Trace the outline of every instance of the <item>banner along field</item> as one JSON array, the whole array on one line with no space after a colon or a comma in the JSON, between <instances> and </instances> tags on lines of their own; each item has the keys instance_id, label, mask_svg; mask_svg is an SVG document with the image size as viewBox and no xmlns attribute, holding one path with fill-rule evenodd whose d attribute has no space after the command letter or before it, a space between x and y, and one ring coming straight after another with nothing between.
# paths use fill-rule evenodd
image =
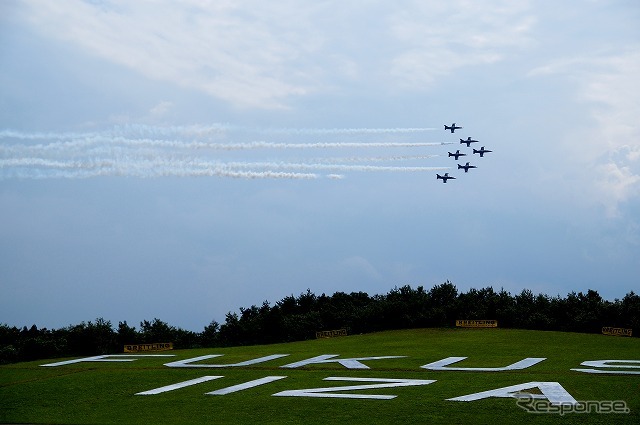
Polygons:
<instances>
[{"instance_id":1,"label":"banner along field","mask_svg":"<svg viewBox=\"0 0 640 425\"><path fill-rule=\"evenodd\" d=\"M0 423L61 424L242 424L247 423L300 424L347 423L351 424L474 423L593 423L640 423L640 339L602 335L499 329L421 329L385 332L271 345L167 351L158 353L167 357L148 357L141 354L120 354L90 358L58 359L0 366Z\"/></svg>"}]
</instances>

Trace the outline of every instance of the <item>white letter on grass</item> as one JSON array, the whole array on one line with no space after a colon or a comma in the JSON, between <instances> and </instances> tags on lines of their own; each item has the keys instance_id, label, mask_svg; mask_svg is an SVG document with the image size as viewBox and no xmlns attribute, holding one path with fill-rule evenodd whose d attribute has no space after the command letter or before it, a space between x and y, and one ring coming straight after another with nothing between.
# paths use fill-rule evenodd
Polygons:
<instances>
[{"instance_id":1,"label":"white letter on grass","mask_svg":"<svg viewBox=\"0 0 640 425\"><path fill-rule=\"evenodd\" d=\"M154 395L186 387L213 380L218 379L224 376L202 376L204 377L197 378L179 383L166 386L142 392L137 393L134 395Z\"/></svg>"},{"instance_id":2,"label":"white letter on grass","mask_svg":"<svg viewBox=\"0 0 640 425\"><path fill-rule=\"evenodd\" d=\"M437 381L433 380L399 379L370 378L329 377L323 380L340 381L367 382L380 382L380 384L356 385L337 387L315 388L295 390L288 390L273 394L275 396L308 397L331 398L368 399L394 399L397 395L361 394L341 394L336 392L346 391L363 390L386 388L391 388L411 386L427 385Z\"/></svg>"},{"instance_id":3,"label":"white letter on grass","mask_svg":"<svg viewBox=\"0 0 640 425\"><path fill-rule=\"evenodd\" d=\"M597 368L603 368L606 370L594 369L570 369L573 371L595 374L632 374L630 375L640 374L640 370L633 371L631 370L616 370L611 368L617 368L640 369L640 360L597 360L595 361L586 361L581 363L582 366L587 366ZM609 364L611 363L619 363L617 364Z\"/></svg>"},{"instance_id":4,"label":"white letter on grass","mask_svg":"<svg viewBox=\"0 0 640 425\"><path fill-rule=\"evenodd\" d=\"M525 359L504 367L493 368L479 367L448 367L446 366L466 359L468 357L449 357L444 359L421 366L421 368L440 371L474 371L491 372L496 371L519 370L527 368L536 364L546 359L547 358L525 358Z\"/></svg>"},{"instance_id":5,"label":"white letter on grass","mask_svg":"<svg viewBox=\"0 0 640 425\"><path fill-rule=\"evenodd\" d=\"M283 368L295 368L312 364L320 364L336 362L349 369L368 369L370 368L359 361L361 360L374 360L381 359L402 358L407 356L389 356L367 357L355 358L333 359L339 355L321 355L315 357L281 366Z\"/></svg>"},{"instance_id":6,"label":"white letter on grass","mask_svg":"<svg viewBox=\"0 0 640 425\"><path fill-rule=\"evenodd\" d=\"M240 367L247 366L268 361L287 356L289 354L276 354L233 364L220 365L218 364L190 364L192 363L212 358L224 356L220 354L213 354L211 355L206 355L188 359L168 363L164 364L165 366L179 368L212 368L235 367Z\"/></svg>"},{"instance_id":7,"label":"white letter on grass","mask_svg":"<svg viewBox=\"0 0 640 425\"><path fill-rule=\"evenodd\" d=\"M540 399L547 399L553 405L569 404L574 405L579 403L557 382L529 382L521 384L505 387L448 399L450 401L474 401L482 399L494 397L507 398L521 398L526 397ZM528 390L534 388L538 388L542 394L534 394L523 392L523 390Z\"/></svg>"},{"instance_id":8,"label":"white letter on grass","mask_svg":"<svg viewBox=\"0 0 640 425\"><path fill-rule=\"evenodd\" d=\"M125 354L123 355L104 355L89 357L87 357L59 362L40 365L42 367L54 367L84 362L129 362L134 361L137 359L128 357L171 357L176 355L170 354Z\"/></svg>"},{"instance_id":9,"label":"white letter on grass","mask_svg":"<svg viewBox=\"0 0 640 425\"><path fill-rule=\"evenodd\" d=\"M263 385L271 382L286 378L286 376L266 376L268 377L261 378L236 385L205 393L205 395L224 395Z\"/></svg>"}]
</instances>

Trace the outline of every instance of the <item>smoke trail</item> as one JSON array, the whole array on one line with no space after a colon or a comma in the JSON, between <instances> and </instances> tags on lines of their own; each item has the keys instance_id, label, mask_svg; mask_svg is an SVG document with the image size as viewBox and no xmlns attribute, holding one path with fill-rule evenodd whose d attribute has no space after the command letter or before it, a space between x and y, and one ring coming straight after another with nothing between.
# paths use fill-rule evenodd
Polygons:
<instances>
[{"instance_id":1,"label":"smoke trail","mask_svg":"<svg viewBox=\"0 0 640 425\"><path fill-rule=\"evenodd\" d=\"M305 143L288 143L266 142L249 142L251 143L224 144L212 145L214 148L227 150L250 149L316 149L339 148L380 148L413 147L420 147L437 146L451 144L455 144L452 142L371 142L327 142Z\"/></svg>"},{"instance_id":2,"label":"smoke trail","mask_svg":"<svg viewBox=\"0 0 640 425\"><path fill-rule=\"evenodd\" d=\"M171 135L202 136L214 134L219 134L231 131L235 131L268 134L307 135L319 135L342 134L348 135L357 134L385 134L416 133L436 130L440 128L428 127L412 127L404 128L400 127L392 128L284 128L262 127L250 127L219 123L213 124L198 124L186 126L176 126L164 127L140 125L129 125L118 127L113 130L112 134L142 134L161 135L166 136Z\"/></svg>"},{"instance_id":3,"label":"smoke trail","mask_svg":"<svg viewBox=\"0 0 640 425\"><path fill-rule=\"evenodd\" d=\"M363 157L337 157L319 158L309 159L315 162L319 161L323 161L331 163L359 162L382 162L403 161L418 160L429 159L442 156L435 154L433 155L414 155L392 156Z\"/></svg>"},{"instance_id":4,"label":"smoke trail","mask_svg":"<svg viewBox=\"0 0 640 425\"><path fill-rule=\"evenodd\" d=\"M39 158L22 158L18 159L0 159L0 179L11 178L33 179L52 178L85 178L101 176L122 176L148 178L173 176L182 177L212 176L251 179L314 179L320 177L313 173L302 173L265 170L258 171L252 170L250 166L239 167L226 164L188 160L184 161L160 158L155 160L131 159L112 160L58 161Z\"/></svg>"},{"instance_id":5,"label":"smoke trail","mask_svg":"<svg viewBox=\"0 0 640 425\"><path fill-rule=\"evenodd\" d=\"M8 159L0 159L0 169L7 168L19 168L23 167L36 168L60 169L97 168L104 168L112 165L111 161L90 162L72 161L62 161L39 158L12 158Z\"/></svg>"},{"instance_id":6,"label":"smoke trail","mask_svg":"<svg viewBox=\"0 0 640 425\"><path fill-rule=\"evenodd\" d=\"M207 169L213 167L224 167L230 169L258 169L281 170L329 171L347 171L370 172L426 172L451 169L447 166L429 167L384 166L366 165L322 164L324 163L302 163L280 162L228 162L224 163L190 160L183 163L184 166L194 169Z\"/></svg>"},{"instance_id":7,"label":"smoke trail","mask_svg":"<svg viewBox=\"0 0 640 425\"><path fill-rule=\"evenodd\" d=\"M110 129L97 132L24 132L10 129L0 130L0 139L37 140L71 140L101 137L122 137L126 138L151 136L156 138L181 136L184 137L203 137L210 136L214 134L224 134L234 128L226 124L194 125L188 126L178 126L162 127L137 124L129 124L122 126L117 126Z\"/></svg>"},{"instance_id":8,"label":"smoke trail","mask_svg":"<svg viewBox=\"0 0 640 425\"><path fill-rule=\"evenodd\" d=\"M319 177L317 174L305 173L293 173L264 171L237 171L221 168L215 168L213 169L197 170L180 173L170 174L174 176L188 177L209 176L226 177L248 179L315 179Z\"/></svg>"},{"instance_id":9,"label":"smoke trail","mask_svg":"<svg viewBox=\"0 0 640 425\"><path fill-rule=\"evenodd\" d=\"M429 127L427 128L268 128L259 130L259 132L277 134L289 134L294 135L298 134L303 135L318 135L341 134L383 134L406 133L413 133L437 130L436 128Z\"/></svg>"},{"instance_id":10,"label":"smoke trail","mask_svg":"<svg viewBox=\"0 0 640 425\"><path fill-rule=\"evenodd\" d=\"M82 171L58 171L50 173L18 171L11 177L21 179L85 179L104 176L119 177L137 177L142 178L165 177L221 177L243 179L292 179L296 180L301 179L307 180L320 178L318 174L304 173L291 173L267 171L238 171L221 169L163 172L150 174L146 173L117 170L102 170ZM5 179L1 175L0 180Z\"/></svg>"},{"instance_id":11,"label":"smoke trail","mask_svg":"<svg viewBox=\"0 0 640 425\"><path fill-rule=\"evenodd\" d=\"M222 161L224 155L212 152L271 149L276 150L316 150L340 148L416 148L454 144L453 142L369 142L361 141L292 143L263 141L241 142L236 143L215 141L200 138L215 133L222 133L235 127L217 124L208 126L158 127L137 125L116 128L110 131L95 133L72 133L22 132L11 130L0 130L0 139L9 140L0 144L0 180L10 178L86 178L100 176L158 177L167 176L213 176L248 179L314 179L322 176L315 172L332 172L324 176L331 179L341 179L345 176L334 172L422 172L448 169L451 167L426 167L384 166L365 164L375 162L417 160L432 158L440 155L407 155L335 157L331 158L276 162ZM290 134L353 134L406 133L428 130L417 128L375 129L272 129L268 131ZM154 137L130 137L134 135L149 135ZM195 139L180 140L187 135Z\"/></svg>"},{"instance_id":12,"label":"smoke trail","mask_svg":"<svg viewBox=\"0 0 640 425\"><path fill-rule=\"evenodd\" d=\"M111 147L118 145L129 147L168 148L188 150L206 149L227 151L236 150L275 149L319 149L342 148L398 148L438 146L456 144L452 142L326 142L304 143L287 143L260 141L237 143L193 142L172 141L153 139L132 139L117 137L106 137L100 136L61 142L53 142L46 144L29 145L19 144L0 146L0 153L9 154L16 154L28 152L87 149L92 146L101 145L105 147Z\"/></svg>"},{"instance_id":13,"label":"smoke trail","mask_svg":"<svg viewBox=\"0 0 640 425\"><path fill-rule=\"evenodd\" d=\"M151 160L140 158L130 158L62 161L37 158L0 159L0 170L7 170L2 173L2 177L13 176L27 178L31 175L39 177L64 177L68 178L107 175L142 177L181 176L219 176L249 178L290 178L301 179L318 178L317 174L284 172L275 170L382 172L423 172L450 169L450 167L413 167L335 164L272 162L233 162L205 161L188 158L182 159L156 157ZM254 171L259 168L265 171Z\"/></svg>"},{"instance_id":14,"label":"smoke trail","mask_svg":"<svg viewBox=\"0 0 640 425\"><path fill-rule=\"evenodd\" d=\"M222 135L235 131L251 132L261 134L302 135L340 135L375 134L406 134L432 131L438 129L433 127L385 128L253 128L220 123L198 125L197 124L185 126L154 126L139 124L128 124L97 132L24 132L10 129L0 130L0 139L45 140L56 140L92 138L101 136L106 137L140 137L144 138L150 136L154 138L177 137L185 137L198 138L209 137L213 135Z\"/></svg>"},{"instance_id":15,"label":"smoke trail","mask_svg":"<svg viewBox=\"0 0 640 425\"><path fill-rule=\"evenodd\" d=\"M72 140L99 136L99 133L76 133L70 132L66 133L46 132L22 132L14 130L4 129L6 130L0 130L0 139L36 140L66 140L70 139Z\"/></svg>"}]
</instances>

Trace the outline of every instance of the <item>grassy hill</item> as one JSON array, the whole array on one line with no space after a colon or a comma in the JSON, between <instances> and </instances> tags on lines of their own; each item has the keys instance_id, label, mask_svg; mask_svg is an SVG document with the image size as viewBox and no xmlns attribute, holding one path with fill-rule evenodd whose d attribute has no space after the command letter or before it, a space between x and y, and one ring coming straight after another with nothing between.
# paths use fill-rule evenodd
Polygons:
<instances>
[{"instance_id":1,"label":"grassy hill","mask_svg":"<svg viewBox=\"0 0 640 425\"><path fill-rule=\"evenodd\" d=\"M368 334L274 345L170 351L173 357L142 357L123 363L117 356L57 366L42 367L65 359L14 364L0 367L0 423L63 424L236 424L255 423L294 424L361 423L365 424L540 423L640 423L640 374L615 374L619 371L640 371L640 339L599 335L502 329L418 329ZM578 402L590 402L591 408L610 409L614 400L631 411L627 413L563 413L530 413L513 398L488 397L473 401L452 401L448 399L530 382L557 382ZM420 367L450 357L467 357L449 367L480 368L501 368L531 357L546 359L524 369L500 371L432 370ZM395 385L399 383L410 386L337 390L310 390L296 397L291 390L368 385ZM606 368L580 365L584 361L631 360L625 367ZM187 367L168 367L163 364L214 354L223 355L186 363ZM300 362L323 355L324 363L310 363L297 367L282 367ZM166 391L168 385L188 382L203 377L203 382ZM250 360L276 354L285 355L252 365ZM610 373L584 373L570 369L606 370ZM536 409L554 409L545 400ZM235 386L248 382L253 382L245 390ZM540 386L525 392L540 394ZM226 394L207 394L226 388ZM276 376L259 385L256 380ZM158 394L140 395L153 390ZM361 359L367 357L386 357L379 359Z\"/></svg>"}]
</instances>

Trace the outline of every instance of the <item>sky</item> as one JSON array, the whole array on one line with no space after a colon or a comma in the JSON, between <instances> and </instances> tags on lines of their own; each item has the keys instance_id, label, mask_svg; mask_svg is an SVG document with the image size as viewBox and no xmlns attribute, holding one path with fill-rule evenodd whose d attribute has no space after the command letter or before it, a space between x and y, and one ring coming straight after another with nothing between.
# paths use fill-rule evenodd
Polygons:
<instances>
[{"instance_id":1,"label":"sky","mask_svg":"<svg viewBox=\"0 0 640 425\"><path fill-rule=\"evenodd\" d=\"M401 0L397 1L241 1L7 0L0 8L0 324L59 328L101 318L133 325L157 318L184 329L200 331L213 320L223 323L226 313L312 290L314 294L362 291L374 296L404 285L431 287L449 280L461 291L490 287L516 294L525 289L554 296L593 289L610 301L640 290L640 45L640 4L636 1ZM444 184L435 176L447 172L457 178ZM466 173L456 167L468 161L478 167ZM454 122L463 127L453 134L442 127ZM468 137L480 141L468 147L458 142ZM480 158L472 148L493 150ZM456 162L447 152L467 153Z\"/></svg>"}]
</instances>

